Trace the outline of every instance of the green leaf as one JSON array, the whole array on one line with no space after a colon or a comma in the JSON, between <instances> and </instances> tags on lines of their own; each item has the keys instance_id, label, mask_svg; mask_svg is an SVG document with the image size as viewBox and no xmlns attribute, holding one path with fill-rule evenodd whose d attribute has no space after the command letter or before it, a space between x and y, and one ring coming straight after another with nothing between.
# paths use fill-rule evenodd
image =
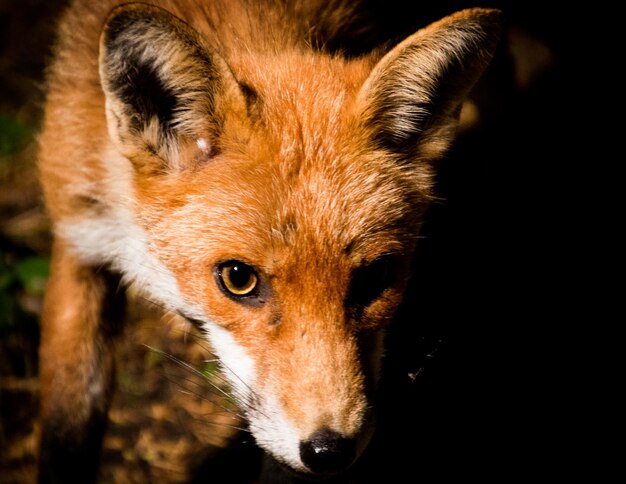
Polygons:
<instances>
[{"instance_id":1,"label":"green leaf","mask_svg":"<svg viewBox=\"0 0 626 484\"><path fill-rule=\"evenodd\" d=\"M33 256L18 262L15 266L15 274L22 285L29 294L35 295L39 295L43 294L46 282L49 275L49 259L42 257Z\"/></svg>"},{"instance_id":2,"label":"green leaf","mask_svg":"<svg viewBox=\"0 0 626 484\"><path fill-rule=\"evenodd\" d=\"M0 114L0 156L5 156L13 154L19 151L33 136L34 130L29 126L3 114Z\"/></svg>"},{"instance_id":3,"label":"green leaf","mask_svg":"<svg viewBox=\"0 0 626 484\"><path fill-rule=\"evenodd\" d=\"M214 377L217 373L219 369L218 364L212 360L204 361L200 367L200 371L205 378L210 379Z\"/></svg>"}]
</instances>

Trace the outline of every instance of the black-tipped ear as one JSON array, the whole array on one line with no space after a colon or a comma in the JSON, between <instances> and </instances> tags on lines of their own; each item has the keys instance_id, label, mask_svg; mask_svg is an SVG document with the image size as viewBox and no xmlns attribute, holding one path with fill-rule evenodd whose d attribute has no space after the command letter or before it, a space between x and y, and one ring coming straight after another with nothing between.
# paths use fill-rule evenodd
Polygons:
<instances>
[{"instance_id":1,"label":"black-tipped ear","mask_svg":"<svg viewBox=\"0 0 626 484\"><path fill-rule=\"evenodd\" d=\"M501 27L501 15L498 10L477 8L458 12L430 25L409 37L384 56L375 67L360 92L364 119L376 144L385 149L423 159L436 159L447 149L455 134L461 103L479 78L493 56L499 39Z\"/></svg>"},{"instance_id":2,"label":"black-tipped ear","mask_svg":"<svg viewBox=\"0 0 626 484\"><path fill-rule=\"evenodd\" d=\"M197 33L189 26L165 10L148 5L130 3L114 9L106 21L100 40L100 77L106 100L106 111L110 137L121 152L144 171L159 172L183 169L190 163L184 157L190 146L194 146L206 156L211 156L219 151L219 137L227 116L245 113L245 99L238 84L224 60L205 46Z\"/></svg>"}]
</instances>

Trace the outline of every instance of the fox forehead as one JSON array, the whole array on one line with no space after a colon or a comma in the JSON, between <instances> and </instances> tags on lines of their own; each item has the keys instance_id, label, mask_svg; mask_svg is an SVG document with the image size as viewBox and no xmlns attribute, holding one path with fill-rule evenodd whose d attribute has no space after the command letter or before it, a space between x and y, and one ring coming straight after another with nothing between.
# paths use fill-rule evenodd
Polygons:
<instances>
[{"instance_id":1,"label":"fox forehead","mask_svg":"<svg viewBox=\"0 0 626 484\"><path fill-rule=\"evenodd\" d=\"M392 252L405 250L405 243L417 233L420 209L429 199L428 166L403 166L394 158L375 148L363 132L355 98L369 68L366 61L349 62L342 59L293 55L275 62L276 67L237 72L254 95L254 118L246 128L223 133L223 150L195 171L160 180L152 179L139 193L142 216L156 238L163 234L162 246L173 244L172 232L181 242L188 237L202 242L206 251L226 257L249 254L254 263L270 265L281 248L306 250L310 255L332 252L354 252L366 260L370 252Z\"/></svg>"},{"instance_id":2,"label":"fox forehead","mask_svg":"<svg viewBox=\"0 0 626 484\"><path fill-rule=\"evenodd\" d=\"M194 176L182 177L175 182L180 186L145 195L153 199L152 203L141 203L141 218L153 241L179 263L186 258L191 263L224 260L232 258L240 259L268 271L286 258L301 261L309 259L333 261L337 255L351 258L354 265L390 253L408 252L419 229L417 191L401 178L391 177L388 172L364 166L373 162L360 155L330 166L303 168L284 178L284 167L265 149L263 157L256 153L248 159L229 159L226 153Z\"/></svg>"}]
</instances>

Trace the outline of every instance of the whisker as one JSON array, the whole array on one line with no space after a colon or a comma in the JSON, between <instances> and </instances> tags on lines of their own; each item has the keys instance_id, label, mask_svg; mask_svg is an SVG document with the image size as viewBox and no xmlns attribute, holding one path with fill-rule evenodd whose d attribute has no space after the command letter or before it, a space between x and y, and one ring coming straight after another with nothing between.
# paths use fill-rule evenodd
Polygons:
<instances>
[{"instance_id":1,"label":"whisker","mask_svg":"<svg viewBox=\"0 0 626 484\"><path fill-rule=\"evenodd\" d=\"M261 411L256 402L260 401L260 397L252 387L227 365L219 359L208 359L204 362L217 362L223 371L212 376L214 381L209 381L203 373L183 360L149 345L143 345L151 350L174 362L191 373L200 377L211 385L216 392L227 398L235 398L244 412L252 410ZM163 317L167 317L168 314L177 316L194 328L198 328L201 332L205 331L202 325L202 321L195 322L181 312L167 306L157 299L151 297L149 293L141 287L141 282L122 274L120 289L124 287L131 291L133 298L163 313ZM206 338L187 329L174 329L178 331L182 331L185 338L190 338L204 350L211 354L214 354ZM102 270L112 270L117 272L116 266L112 266L108 261L102 264ZM215 382L228 385L230 389L228 393ZM124 257L120 254L116 259L117 263L122 262L129 257ZM155 266L149 268L158 272L166 273L162 268ZM135 250L134 246L126 249ZM228 376L223 375L228 371Z\"/></svg>"},{"instance_id":2,"label":"whisker","mask_svg":"<svg viewBox=\"0 0 626 484\"><path fill-rule=\"evenodd\" d=\"M231 397L228 393L217 385L212 382L208 381L204 374L192 365L177 357L164 351L155 348L149 345L143 345L152 351L172 361L193 374L201 378L208 383L212 385L214 389L215 389L225 397Z\"/></svg>"},{"instance_id":3,"label":"whisker","mask_svg":"<svg viewBox=\"0 0 626 484\"><path fill-rule=\"evenodd\" d=\"M233 397L234 395L232 391L227 391L220 387L218 384L203 376L201 377L203 378L200 382L190 378L184 376L176 375L179 379L191 384L200 389L207 389L213 392L211 394L217 395L226 400L233 402ZM174 382L179 386L181 386L178 382ZM190 387L188 391L193 391ZM196 395L201 396L201 393Z\"/></svg>"},{"instance_id":4,"label":"whisker","mask_svg":"<svg viewBox=\"0 0 626 484\"><path fill-rule=\"evenodd\" d=\"M217 402L206 397L206 395L197 391L194 391L184 386L180 381L181 380L176 380L168 375L165 377L172 383L178 386L181 390L181 392L190 395L195 396L203 400L213 404L217 406L229 414L234 415L242 419L245 419L245 416ZM181 377L182 380L195 385L202 388L201 384L189 378ZM218 388L210 382L207 382L214 388ZM229 395L223 393L222 396L226 396L226 398L229 398Z\"/></svg>"},{"instance_id":5,"label":"whisker","mask_svg":"<svg viewBox=\"0 0 626 484\"><path fill-rule=\"evenodd\" d=\"M259 409L254 402L259 401L259 397L255 390L251 387L229 367L222 361L217 358L210 360L205 360L208 362L217 362L223 371L228 371L241 385L248 392L245 393L237 388L233 388L237 385L230 385L233 394L245 409L254 409L259 411ZM204 338L198 335L190 333L189 336L191 336L200 347L212 355L213 353L210 347L206 346L207 342ZM228 378L224 377L226 383L229 383ZM184 315L178 314L182 317L186 319ZM269 415L262 414L266 417Z\"/></svg>"},{"instance_id":6,"label":"whisker","mask_svg":"<svg viewBox=\"0 0 626 484\"><path fill-rule=\"evenodd\" d=\"M154 348L149 345L143 345L151 350L159 354L180 366L183 370L188 371L192 374L201 379L201 381L209 385L220 395L228 400L235 399L238 408L243 411L238 413L218 405L226 411L230 412L245 420L246 419L245 412L254 409L249 396L242 393L237 389L232 388L224 377L217 372L211 377L228 386L230 391L226 391L196 368L188 363L175 356L161 350ZM203 386L200 383L185 377L181 377L199 387ZM196 394L197 397L203 398L201 394ZM182 387L178 381L173 382Z\"/></svg>"}]
</instances>

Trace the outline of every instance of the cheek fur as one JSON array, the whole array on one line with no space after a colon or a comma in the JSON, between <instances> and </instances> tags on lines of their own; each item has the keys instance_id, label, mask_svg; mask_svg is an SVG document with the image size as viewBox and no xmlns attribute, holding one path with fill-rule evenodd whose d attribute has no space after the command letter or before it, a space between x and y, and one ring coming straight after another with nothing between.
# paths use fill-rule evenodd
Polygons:
<instances>
[{"instance_id":1,"label":"cheek fur","mask_svg":"<svg viewBox=\"0 0 626 484\"><path fill-rule=\"evenodd\" d=\"M257 374L256 366L254 361L243 346L237 343L231 334L228 330L214 323L205 323L204 327L214 351L220 360L224 375L228 380L233 390L234 395L239 403L245 410L252 405L255 398L253 388L256 386Z\"/></svg>"},{"instance_id":2,"label":"cheek fur","mask_svg":"<svg viewBox=\"0 0 626 484\"><path fill-rule=\"evenodd\" d=\"M89 265L109 265L123 275L126 282L145 294L154 302L171 311L180 312L191 318L204 320L204 313L200 307L186 300L181 293L174 274L150 251L145 231L133 222L130 214L123 210L117 210L100 216L74 221L62 221L56 225L56 235L65 240L79 259Z\"/></svg>"}]
</instances>

